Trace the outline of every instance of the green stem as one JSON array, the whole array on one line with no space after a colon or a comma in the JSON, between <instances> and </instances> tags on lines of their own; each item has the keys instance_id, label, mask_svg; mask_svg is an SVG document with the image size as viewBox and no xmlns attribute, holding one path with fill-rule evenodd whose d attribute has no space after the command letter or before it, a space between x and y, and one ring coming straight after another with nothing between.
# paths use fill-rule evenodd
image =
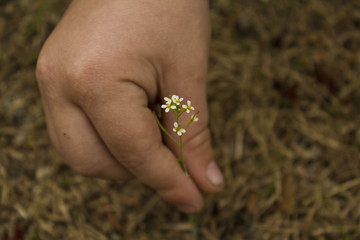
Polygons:
<instances>
[{"instance_id":1,"label":"green stem","mask_svg":"<svg viewBox=\"0 0 360 240\"><path fill-rule=\"evenodd\" d=\"M178 114L178 118L187 110L185 109L184 109Z\"/></svg>"},{"instance_id":2,"label":"green stem","mask_svg":"<svg viewBox=\"0 0 360 240\"><path fill-rule=\"evenodd\" d=\"M180 144L171 136L169 132L168 133L164 127L163 127L158 118L155 112L153 112L153 116L154 115L157 122L161 130L174 142L178 145Z\"/></svg>"},{"instance_id":3,"label":"green stem","mask_svg":"<svg viewBox=\"0 0 360 240\"><path fill-rule=\"evenodd\" d=\"M197 231L197 220L196 215L192 214L190 215L189 216L189 220L193 228L192 227L191 235L192 239L196 240L197 238L198 240Z\"/></svg>"},{"instance_id":4,"label":"green stem","mask_svg":"<svg viewBox=\"0 0 360 240\"><path fill-rule=\"evenodd\" d=\"M183 155L183 151L182 146L183 146L182 141L182 136L180 136L180 145L179 143L180 149L180 155L179 162L182 167L184 172L187 177L190 177L190 175L186 167L186 165L184 161Z\"/></svg>"}]
</instances>

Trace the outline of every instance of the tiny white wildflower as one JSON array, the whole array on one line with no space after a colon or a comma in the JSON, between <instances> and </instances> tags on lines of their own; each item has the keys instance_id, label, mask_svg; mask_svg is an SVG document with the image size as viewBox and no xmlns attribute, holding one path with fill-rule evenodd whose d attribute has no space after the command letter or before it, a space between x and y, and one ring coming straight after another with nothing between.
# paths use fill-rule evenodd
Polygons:
<instances>
[{"instance_id":1,"label":"tiny white wildflower","mask_svg":"<svg viewBox=\"0 0 360 240\"><path fill-rule=\"evenodd\" d=\"M187 131L185 129L181 129L179 124L176 122L174 122L174 126L173 131L177 133L179 136L183 136L181 135Z\"/></svg>"},{"instance_id":2,"label":"tiny white wildflower","mask_svg":"<svg viewBox=\"0 0 360 240\"><path fill-rule=\"evenodd\" d=\"M173 102L176 102L177 98L178 99L180 98L176 95L172 95L171 98Z\"/></svg>"},{"instance_id":3,"label":"tiny white wildflower","mask_svg":"<svg viewBox=\"0 0 360 240\"><path fill-rule=\"evenodd\" d=\"M173 100L167 97L164 97L164 99L166 102L166 104L170 104L172 101Z\"/></svg>"},{"instance_id":4,"label":"tiny white wildflower","mask_svg":"<svg viewBox=\"0 0 360 240\"><path fill-rule=\"evenodd\" d=\"M194 108L191 104L191 102L189 99L187 102L187 105L182 105L183 108L187 110L185 111L188 113L190 113L190 110L194 110Z\"/></svg>"},{"instance_id":5,"label":"tiny white wildflower","mask_svg":"<svg viewBox=\"0 0 360 240\"><path fill-rule=\"evenodd\" d=\"M177 104L175 105L180 105L180 104L183 100L183 98L178 98L180 97L176 95L172 95L172 99L173 103Z\"/></svg>"},{"instance_id":6,"label":"tiny white wildflower","mask_svg":"<svg viewBox=\"0 0 360 240\"><path fill-rule=\"evenodd\" d=\"M162 107L160 108L165 108L165 112L168 112L173 109L176 109L176 106L171 103L173 102L168 103L160 106Z\"/></svg>"}]
</instances>

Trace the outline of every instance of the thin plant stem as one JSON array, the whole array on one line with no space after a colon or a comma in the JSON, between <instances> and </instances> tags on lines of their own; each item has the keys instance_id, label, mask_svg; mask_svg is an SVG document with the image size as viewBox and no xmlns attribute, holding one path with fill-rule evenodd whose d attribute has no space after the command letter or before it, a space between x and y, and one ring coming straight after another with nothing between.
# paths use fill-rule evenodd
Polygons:
<instances>
[{"instance_id":1,"label":"thin plant stem","mask_svg":"<svg viewBox=\"0 0 360 240\"><path fill-rule=\"evenodd\" d=\"M191 233L191 237L193 240L197 240L198 239L197 228L197 216L195 214L191 214L187 217L189 218L189 222L191 223L192 227Z\"/></svg>"},{"instance_id":2,"label":"thin plant stem","mask_svg":"<svg viewBox=\"0 0 360 240\"><path fill-rule=\"evenodd\" d=\"M183 109L178 115L178 118L187 110Z\"/></svg>"},{"instance_id":3,"label":"thin plant stem","mask_svg":"<svg viewBox=\"0 0 360 240\"><path fill-rule=\"evenodd\" d=\"M180 151L180 155L179 162L182 167L184 172L187 177L190 177L190 175L186 167L186 165L184 161L183 155L183 151L182 146L183 148L182 140L182 136L180 136L180 145L179 143Z\"/></svg>"},{"instance_id":4,"label":"thin plant stem","mask_svg":"<svg viewBox=\"0 0 360 240\"><path fill-rule=\"evenodd\" d=\"M170 135L170 134L162 125L159 120L155 112L153 112L153 113L158 124L161 130L174 142L178 145L180 144Z\"/></svg>"}]
</instances>

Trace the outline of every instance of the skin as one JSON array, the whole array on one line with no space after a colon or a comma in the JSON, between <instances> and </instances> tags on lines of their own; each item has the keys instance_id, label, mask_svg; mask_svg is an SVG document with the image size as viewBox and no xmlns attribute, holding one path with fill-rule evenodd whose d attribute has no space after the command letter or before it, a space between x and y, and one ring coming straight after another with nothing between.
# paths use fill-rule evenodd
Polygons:
<instances>
[{"instance_id":1,"label":"skin","mask_svg":"<svg viewBox=\"0 0 360 240\"><path fill-rule=\"evenodd\" d=\"M206 100L206 78L210 31L209 21L208 2L204 0L136 0L74 0L56 28L46 41L39 56L36 73L42 97L50 136L55 147L66 163L82 175L122 181L135 177L155 190L163 199L176 206L183 212L192 213L199 211L203 204L202 193L215 193L222 189L223 183L222 176L213 159L213 154L208 126L208 114ZM192 124L183 138L184 144L184 156L191 178L186 177L175 158L179 154L178 146L162 135L149 107L158 102L162 97L175 94L190 100L197 110L201 110L198 122ZM164 126L171 131L174 123L173 114L165 114L162 120Z\"/></svg>"}]
</instances>

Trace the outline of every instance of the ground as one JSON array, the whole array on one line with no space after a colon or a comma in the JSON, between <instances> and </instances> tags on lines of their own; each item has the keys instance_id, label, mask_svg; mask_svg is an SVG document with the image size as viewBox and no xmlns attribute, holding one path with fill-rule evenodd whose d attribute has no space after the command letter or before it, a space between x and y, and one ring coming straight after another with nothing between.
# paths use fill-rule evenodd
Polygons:
<instances>
[{"instance_id":1,"label":"ground","mask_svg":"<svg viewBox=\"0 0 360 240\"><path fill-rule=\"evenodd\" d=\"M360 103L360 2L335 0L256 0L250 1L228 0L212 0L211 5L212 37L209 65L208 98L211 121L211 129L216 159L225 175L226 187L221 193L205 197L205 208L190 221L189 217L162 201L153 191L137 181L121 183L82 177L64 165L54 150L48 138L41 101L34 74L36 60L42 44L61 17L68 1L59 0L13 1L1 0L0 5L0 240L45 239L87 240L116 239L136 240L161 239L221 239L295 239L313 240L334 239L360 239Z\"/></svg>"}]
</instances>

